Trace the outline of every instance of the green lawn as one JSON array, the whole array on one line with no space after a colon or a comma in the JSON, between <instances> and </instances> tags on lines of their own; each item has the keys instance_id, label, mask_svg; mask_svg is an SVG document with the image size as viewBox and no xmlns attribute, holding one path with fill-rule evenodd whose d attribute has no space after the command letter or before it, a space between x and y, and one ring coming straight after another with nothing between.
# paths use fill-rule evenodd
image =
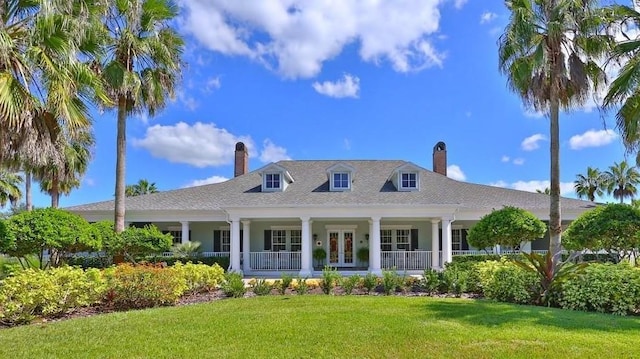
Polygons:
<instances>
[{"instance_id":1,"label":"green lawn","mask_svg":"<svg viewBox=\"0 0 640 359\"><path fill-rule=\"evenodd\" d=\"M509 305L476 300L404 297L342 296L272 296L218 301L206 304L117 313L45 324L39 324L0 330L0 358L206 358L229 357L248 358L267 357L290 358L314 357L377 358L424 358L441 357L464 358L543 358L621 358L640 357L640 318L629 318L534 307Z\"/></svg>"}]
</instances>

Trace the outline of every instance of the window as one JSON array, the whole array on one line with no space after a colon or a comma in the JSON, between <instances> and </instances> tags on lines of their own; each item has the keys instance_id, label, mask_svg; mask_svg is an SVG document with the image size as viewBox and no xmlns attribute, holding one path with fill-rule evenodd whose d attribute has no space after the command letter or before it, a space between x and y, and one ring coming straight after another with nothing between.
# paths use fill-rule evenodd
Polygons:
<instances>
[{"instance_id":1,"label":"window","mask_svg":"<svg viewBox=\"0 0 640 359\"><path fill-rule=\"evenodd\" d=\"M398 229L400 230L396 230L396 249L399 250L403 250L405 251L410 250L410 230L408 229Z\"/></svg>"},{"instance_id":2,"label":"window","mask_svg":"<svg viewBox=\"0 0 640 359\"><path fill-rule=\"evenodd\" d=\"M182 231L169 231L169 235L170 233L173 237L173 243L176 244L180 244L182 240Z\"/></svg>"},{"instance_id":3,"label":"window","mask_svg":"<svg viewBox=\"0 0 640 359\"><path fill-rule=\"evenodd\" d=\"M269 173L265 175L265 185L266 189L280 189L280 174L278 173Z\"/></svg>"},{"instance_id":4,"label":"window","mask_svg":"<svg viewBox=\"0 0 640 359\"><path fill-rule=\"evenodd\" d=\"M290 231L290 235L291 251L293 252L297 252L301 251L301 230L292 230Z\"/></svg>"},{"instance_id":5,"label":"window","mask_svg":"<svg viewBox=\"0 0 640 359\"><path fill-rule=\"evenodd\" d=\"M350 188L349 179L349 173L343 172L335 172L337 173L333 173L333 188L336 189L348 189Z\"/></svg>"},{"instance_id":6,"label":"window","mask_svg":"<svg viewBox=\"0 0 640 359\"><path fill-rule=\"evenodd\" d=\"M406 189L416 189L417 187L417 173L411 172L402 172L401 175L401 188Z\"/></svg>"},{"instance_id":7,"label":"window","mask_svg":"<svg viewBox=\"0 0 640 359\"><path fill-rule=\"evenodd\" d=\"M286 230L272 230L272 251L276 252L281 251L286 251Z\"/></svg>"},{"instance_id":8,"label":"window","mask_svg":"<svg viewBox=\"0 0 640 359\"><path fill-rule=\"evenodd\" d=\"M230 252L230 230L221 230L221 239L220 244L221 242L221 246L220 248L221 252Z\"/></svg>"},{"instance_id":9,"label":"window","mask_svg":"<svg viewBox=\"0 0 640 359\"><path fill-rule=\"evenodd\" d=\"M452 250L462 250L462 240L461 229L452 229L451 233L452 235L452 239L451 237L452 243Z\"/></svg>"},{"instance_id":10,"label":"window","mask_svg":"<svg viewBox=\"0 0 640 359\"><path fill-rule=\"evenodd\" d=\"M392 251L392 230L381 230L381 250L384 251Z\"/></svg>"}]
</instances>

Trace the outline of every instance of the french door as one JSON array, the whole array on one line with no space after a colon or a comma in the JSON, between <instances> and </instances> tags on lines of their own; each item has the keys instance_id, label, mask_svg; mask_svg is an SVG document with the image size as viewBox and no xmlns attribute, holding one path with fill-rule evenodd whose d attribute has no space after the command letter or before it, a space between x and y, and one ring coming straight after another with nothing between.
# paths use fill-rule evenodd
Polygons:
<instances>
[{"instance_id":1,"label":"french door","mask_svg":"<svg viewBox=\"0 0 640 359\"><path fill-rule=\"evenodd\" d=\"M354 246L354 230L330 230L328 233L328 262L330 266L350 267L355 265Z\"/></svg>"}]
</instances>

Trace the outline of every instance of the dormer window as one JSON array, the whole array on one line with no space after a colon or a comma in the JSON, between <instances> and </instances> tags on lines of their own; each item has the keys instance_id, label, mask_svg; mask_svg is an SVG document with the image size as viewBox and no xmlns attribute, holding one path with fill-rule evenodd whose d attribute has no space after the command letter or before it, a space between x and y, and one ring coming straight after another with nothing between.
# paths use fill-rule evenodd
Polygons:
<instances>
[{"instance_id":1,"label":"dormer window","mask_svg":"<svg viewBox=\"0 0 640 359\"><path fill-rule=\"evenodd\" d=\"M281 192L286 190L288 185L294 182L293 178L290 174L285 167L273 163L266 166L260 170L260 174L262 177L262 192Z\"/></svg>"},{"instance_id":2,"label":"dormer window","mask_svg":"<svg viewBox=\"0 0 640 359\"><path fill-rule=\"evenodd\" d=\"M401 189L409 190L413 189L417 189L417 173L413 172L401 172L401 181L400 185Z\"/></svg>"},{"instance_id":3,"label":"dormer window","mask_svg":"<svg viewBox=\"0 0 640 359\"><path fill-rule=\"evenodd\" d=\"M329 184L329 191L335 192L353 191L352 185L354 180L355 168L347 163L339 162L329 167L326 171Z\"/></svg>"},{"instance_id":4,"label":"dormer window","mask_svg":"<svg viewBox=\"0 0 640 359\"><path fill-rule=\"evenodd\" d=\"M335 172L337 173L333 173L333 188L337 190L345 190L350 188L350 182L349 177L350 177L348 172Z\"/></svg>"},{"instance_id":5,"label":"dormer window","mask_svg":"<svg viewBox=\"0 0 640 359\"><path fill-rule=\"evenodd\" d=\"M281 178L280 173L269 173L265 174L265 188L269 190L279 190L281 187Z\"/></svg>"}]
</instances>

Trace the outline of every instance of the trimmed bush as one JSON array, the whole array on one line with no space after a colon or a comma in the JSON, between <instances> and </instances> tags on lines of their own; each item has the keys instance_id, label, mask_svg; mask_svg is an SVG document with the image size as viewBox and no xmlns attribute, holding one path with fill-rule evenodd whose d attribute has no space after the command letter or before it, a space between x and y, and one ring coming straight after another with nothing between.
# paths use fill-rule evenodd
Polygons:
<instances>
[{"instance_id":1,"label":"trimmed bush","mask_svg":"<svg viewBox=\"0 0 640 359\"><path fill-rule=\"evenodd\" d=\"M594 264L587 265L580 274L571 277L563 283L559 303L562 308L586 311L593 311L620 315L635 314L640 308L640 270L632 267L626 263L616 264Z\"/></svg>"},{"instance_id":2,"label":"trimmed bush","mask_svg":"<svg viewBox=\"0 0 640 359\"><path fill-rule=\"evenodd\" d=\"M538 293L539 280L535 274L520 267L505 258L498 261L488 261L476 264L477 269L479 274L480 282L484 296L490 299L499 301L523 304L532 304L535 298L535 293Z\"/></svg>"},{"instance_id":3,"label":"trimmed bush","mask_svg":"<svg viewBox=\"0 0 640 359\"><path fill-rule=\"evenodd\" d=\"M469 273L473 269L466 270L462 269L460 265L448 265L445 269L442 274L442 282L443 282L447 292L452 293L457 297L461 296L462 293L467 292L469 277Z\"/></svg>"},{"instance_id":4,"label":"trimmed bush","mask_svg":"<svg viewBox=\"0 0 640 359\"><path fill-rule=\"evenodd\" d=\"M375 274L371 273L367 273L363 278L362 284L365 289L367 294L370 294L372 290L373 290L377 287L379 279Z\"/></svg>"},{"instance_id":5,"label":"trimmed bush","mask_svg":"<svg viewBox=\"0 0 640 359\"><path fill-rule=\"evenodd\" d=\"M336 269L328 266L325 266L322 272L322 276L319 284L324 294L332 294L335 287L338 283L340 276Z\"/></svg>"},{"instance_id":6,"label":"trimmed bush","mask_svg":"<svg viewBox=\"0 0 640 359\"><path fill-rule=\"evenodd\" d=\"M308 293L310 289L310 286L308 282L308 278L303 278L299 276L296 278L295 289L298 295L303 295Z\"/></svg>"},{"instance_id":7,"label":"trimmed bush","mask_svg":"<svg viewBox=\"0 0 640 359\"><path fill-rule=\"evenodd\" d=\"M105 290L105 284L100 272L96 270L85 271L81 269L69 267L61 267L45 271L30 269L17 272L0 283L0 323L7 325L26 323L30 322L35 316L56 317L66 313L76 308L90 305L100 301Z\"/></svg>"},{"instance_id":8,"label":"trimmed bush","mask_svg":"<svg viewBox=\"0 0 640 359\"><path fill-rule=\"evenodd\" d=\"M383 291L385 295L389 295L396 291L396 289L401 282L401 278L400 278L395 270L383 270L382 275L382 283Z\"/></svg>"},{"instance_id":9,"label":"trimmed bush","mask_svg":"<svg viewBox=\"0 0 640 359\"><path fill-rule=\"evenodd\" d=\"M184 258L178 257L150 257L145 260L152 263L165 263L169 266L173 266L177 262L186 262L190 261L196 263L208 265L212 266L216 264L220 266L223 270L228 271L230 261L229 257L188 257Z\"/></svg>"},{"instance_id":10,"label":"trimmed bush","mask_svg":"<svg viewBox=\"0 0 640 359\"><path fill-rule=\"evenodd\" d=\"M174 266L169 269L179 273L185 281L186 285L186 293L192 294L193 293L207 292L212 291L218 288L224 280L224 270L217 264L212 266L201 264L195 264L191 262L184 264L180 262L176 262Z\"/></svg>"},{"instance_id":11,"label":"trimmed bush","mask_svg":"<svg viewBox=\"0 0 640 359\"><path fill-rule=\"evenodd\" d=\"M270 294L273 287L274 286L265 279L261 278L262 279L254 279L250 281L249 286L253 293L258 296L263 296L268 295Z\"/></svg>"},{"instance_id":12,"label":"trimmed bush","mask_svg":"<svg viewBox=\"0 0 640 359\"><path fill-rule=\"evenodd\" d=\"M107 303L119 309L131 309L155 307L175 304L188 288L185 279L178 270L174 270L171 268L162 268L161 266L121 264L117 266L109 268L104 271L107 281L108 290L105 298Z\"/></svg>"},{"instance_id":13,"label":"trimmed bush","mask_svg":"<svg viewBox=\"0 0 640 359\"><path fill-rule=\"evenodd\" d=\"M285 273L281 273L281 281L278 282L278 289L279 293L283 295L286 294L286 290L290 287L292 282L293 282L293 277L289 274Z\"/></svg>"},{"instance_id":14,"label":"trimmed bush","mask_svg":"<svg viewBox=\"0 0 640 359\"><path fill-rule=\"evenodd\" d=\"M431 294L437 291L441 283L440 276L438 272L432 269L424 269L423 276L420 282L420 287L429 294Z\"/></svg>"}]
</instances>

